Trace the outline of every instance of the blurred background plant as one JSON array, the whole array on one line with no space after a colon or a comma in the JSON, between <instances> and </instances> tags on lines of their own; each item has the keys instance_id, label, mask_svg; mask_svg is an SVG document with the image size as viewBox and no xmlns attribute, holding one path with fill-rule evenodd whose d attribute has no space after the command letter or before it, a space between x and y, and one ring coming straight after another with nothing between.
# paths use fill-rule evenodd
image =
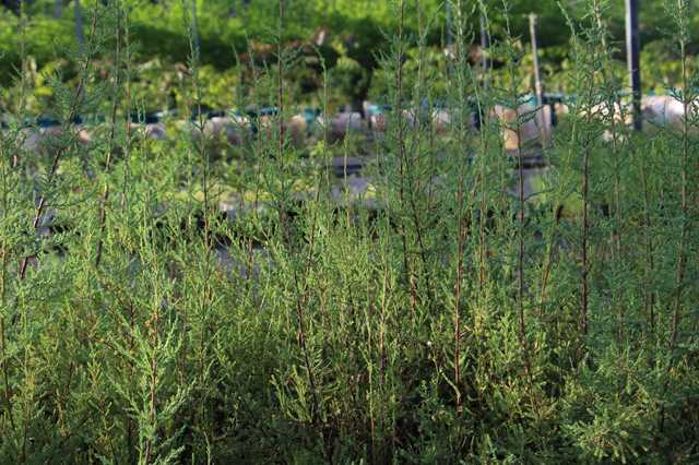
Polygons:
<instances>
[{"instance_id":1,"label":"blurred background plant","mask_svg":"<svg viewBox=\"0 0 699 465\"><path fill-rule=\"evenodd\" d=\"M289 73L289 79L298 86L298 93L302 95L318 85L320 69L314 57L320 54L333 76L333 101L346 103L367 95L380 95L385 88L380 75L374 80L378 56L388 49L387 33L396 29L397 21L386 2L330 0L294 2L289 12L282 38L289 44L305 44L304 56ZM238 98L232 90L233 81L242 79L249 52L270 63L276 59L270 46L276 2L271 0L199 1L195 5L197 31L203 72L216 77L219 83L208 88L207 104L230 106ZM62 70L62 79L74 77L73 64L58 52L75 45L79 36L76 32L75 1L32 0L22 3L25 14L20 17L10 1L0 12L0 83L7 88L21 62L18 31L23 21L30 32L24 39L25 52L34 62L29 72L35 74ZM143 69L141 84L149 95L172 95L177 82L174 78L187 60L187 44L181 2L170 0L129 2L134 63ZM539 15L541 56L542 66L549 90L568 91L560 72L567 68L569 29L561 19L558 1L516 0L510 7L510 20L513 37L528 38L526 14L534 10ZM646 91L662 92L669 83L678 82L679 59L665 31L671 28L659 2L644 4L641 15L643 81ZM434 20L425 26L426 45L438 61L445 41L445 22L443 1L425 0L419 6ZM610 6L605 18L613 44L617 44L618 72L623 73L623 4ZM693 12L690 21L691 38L688 52L694 56L699 32L699 14ZM415 5L407 6L405 27L407 35L415 35L418 27ZM493 39L502 36L500 8L493 8ZM530 67L524 62L519 71L523 91L529 89ZM579 3L569 2L572 14L583 8ZM474 31L478 20L471 15L467 26ZM37 86L37 97L45 97L46 89ZM151 102L157 108L173 102ZM408 53L406 60L415 61L415 55ZM446 81L434 85L446 87ZM250 48L248 38L255 38Z\"/></svg>"}]
</instances>

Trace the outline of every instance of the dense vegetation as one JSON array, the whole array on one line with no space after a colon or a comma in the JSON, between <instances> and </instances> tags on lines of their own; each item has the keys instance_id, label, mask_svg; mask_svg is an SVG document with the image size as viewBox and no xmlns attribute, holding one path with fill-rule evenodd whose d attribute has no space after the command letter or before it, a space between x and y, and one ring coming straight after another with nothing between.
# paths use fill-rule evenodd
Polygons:
<instances>
[{"instance_id":1,"label":"dense vegetation","mask_svg":"<svg viewBox=\"0 0 699 465\"><path fill-rule=\"evenodd\" d=\"M54 42L51 59L38 53L50 28L66 30L68 24L41 16L49 5L37 1L15 19L9 58L18 64L2 90L3 127L0 151L0 464L88 463L139 464L196 463L382 464L393 463L599 463L690 464L699 462L699 239L697 235L698 87L690 0L666 0L650 9L672 54L665 91L683 106L685 117L675 123L634 132L609 111L626 89L619 73L616 1L589 0L570 7L542 2L554 42L564 48L546 79L574 96L551 141L507 150L502 130L520 134L535 113L526 113L504 124L489 116L496 104L515 108L530 85L529 55L521 39L520 3L451 1L453 59L447 60L440 48L442 19L434 2L252 2L246 13L241 1L232 19L216 1L195 23L189 1L171 7L112 0L84 6L84 43ZM361 85L376 100L390 105L385 133L352 133L333 141L324 125L296 144L286 122L306 105L318 105L326 115L353 98ZM203 108L260 108L271 105L277 109L237 144L201 134L206 123ZM179 110L164 122L170 137L158 141L130 122L132 112L157 109ZM481 14L494 39L488 52L499 68L485 70L469 54ZM327 47L307 47L306 20L358 35ZM37 145L27 145L27 121L40 114L55 116L61 130ZM357 191L344 163L338 179L328 165L360 155L368 188ZM524 162L533 151L546 161L531 179ZM438 128L431 120L431 108L449 109L449 123ZM79 114L88 121L89 143L73 123ZM156 11L160 29L149 29ZM230 20L246 28L222 27Z\"/></svg>"},{"instance_id":2,"label":"dense vegetation","mask_svg":"<svg viewBox=\"0 0 699 465\"><path fill-rule=\"evenodd\" d=\"M130 14L130 34L134 45L133 60L170 71L173 64L187 62L189 46L182 11L197 17L194 21L196 37L200 45L200 63L209 65L218 72L231 69L248 47L250 38L257 45L275 43L277 2L273 0L191 1L160 0L132 2ZM364 73L371 75L377 64L373 55L387 51L389 42L384 37L397 31L397 18L390 2L367 0L289 0L283 38L288 46L293 41L309 41L322 27L329 32L324 54L340 55L359 63ZM9 84L24 52L32 57L38 68L62 69L72 63L63 50L74 46L87 27L84 10L91 6L75 0L7 0L0 10L0 83ZM510 2L508 18L511 36L528 37L527 15L532 12L538 13L541 33L539 38L545 74L553 78L568 66L570 31L556 0L514 0ZM664 87L679 80L679 59L671 37L666 33L675 27L666 13L663 1L644 2L641 12L644 84L648 90L662 91ZM405 32L414 35L420 28L426 46L438 48L447 41L448 9L444 1L422 0L406 4ZM613 57L623 60L624 20L623 2L608 2L605 8L605 24L610 33L610 43L619 47ZM506 34L503 10L495 2L491 11L491 33L496 39ZM690 53L696 53L699 42L699 13L692 11L688 20ZM478 15L473 13L476 1L463 5L468 14L469 42L478 42ZM576 18L584 18L585 2L566 1L561 3ZM417 8L423 12L425 22L418 25ZM554 82L556 90L565 90L562 82ZM344 97L351 93L350 89L337 89ZM76 22L82 22L81 33L76 32ZM331 58L326 65L331 69L335 62ZM72 74L75 70L65 69L64 74ZM21 30L32 31L23 36ZM622 70L623 63L614 63ZM20 5L25 15L19 15Z\"/></svg>"}]
</instances>

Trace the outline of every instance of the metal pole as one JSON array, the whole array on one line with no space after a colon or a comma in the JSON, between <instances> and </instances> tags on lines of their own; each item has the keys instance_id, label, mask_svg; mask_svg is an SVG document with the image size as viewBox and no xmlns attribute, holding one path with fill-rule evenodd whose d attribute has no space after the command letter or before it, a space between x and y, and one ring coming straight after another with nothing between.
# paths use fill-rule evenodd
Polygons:
<instances>
[{"instance_id":1,"label":"metal pole","mask_svg":"<svg viewBox=\"0 0 699 465\"><path fill-rule=\"evenodd\" d=\"M548 125L545 117L545 113L543 105L543 86L540 73L536 32L536 28L537 18L536 14L532 13L529 16L530 35L532 51L534 75L535 81L535 91L537 107L538 122L543 144L548 140Z\"/></svg>"},{"instance_id":2,"label":"metal pole","mask_svg":"<svg viewBox=\"0 0 699 465\"><path fill-rule=\"evenodd\" d=\"M84 44L83 21L80 0L74 0L74 17L76 34L76 38L79 46L82 51Z\"/></svg>"},{"instance_id":3,"label":"metal pole","mask_svg":"<svg viewBox=\"0 0 699 465\"><path fill-rule=\"evenodd\" d=\"M642 130L641 107L641 86L640 63L640 39L638 15L638 8L639 0L625 0L626 6L626 31L627 61L633 100L633 121L634 129L638 131Z\"/></svg>"},{"instance_id":4,"label":"metal pole","mask_svg":"<svg viewBox=\"0 0 699 465\"><path fill-rule=\"evenodd\" d=\"M452 21L451 4L451 0L446 0L445 4L446 14L446 39L447 51L451 54L452 36Z\"/></svg>"},{"instance_id":5,"label":"metal pole","mask_svg":"<svg viewBox=\"0 0 699 465\"><path fill-rule=\"evenodd\" d=\"M486 51L490 44L490 39L487 27L487 23L486 18L484 13L481 13L480 18L480 41L481 51L482 59L481 57L483 72L486 73L490 69L490 63Z\"/></svg>"}]
</instances>

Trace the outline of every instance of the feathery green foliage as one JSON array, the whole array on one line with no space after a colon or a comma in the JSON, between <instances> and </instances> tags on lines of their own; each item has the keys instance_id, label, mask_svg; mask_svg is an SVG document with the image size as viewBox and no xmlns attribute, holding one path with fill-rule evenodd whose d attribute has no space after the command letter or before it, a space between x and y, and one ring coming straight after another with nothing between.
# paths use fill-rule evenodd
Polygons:
<instances>
[{"instance_id":1,"label":"feathery green foliage","mask_svg":"<svg viewBox=\"0 0 699 465\"><path fill-rule=\"evenodd\" d=\"M311 7L281 0L265 14L274 59L258 61L253 41L238 51L251 64L238 74L218 76L201 61L208 43L198 37L190 0L178 4L189 62L172 77L138 65L135 20L140 3L126 0L84 5L85 41L82 46L61 45L57 53L77 64L70 77L47 71L39 77L24 45L14 84L0 90L10 115L0 145L0 463L94 463L117 464L222 463L338 464L595 463L691 464L699 462L699 268L697 225L697 60L689 55L691 1L667 0L665 14L681 65L680 80L669 90L688 115L681 123L634 133L611 111L625 88L613 66L616 44L604 18L613 2L596 0L559 5L558 19L569 29L569 62L558 78L576 97L548 144L533 149L520 138L514 151L503 144L504 129L520 136L536 112L524 112L502 124L490 112L496 105L519 106L526 60L509 1L450 0L455 58L436 57L429 46L441 17L427 2L390 1L382 14L391 18L386 47L374 57L383 101L391 105L386 132L365 141L354 135L333 143L326 124L312 145L296 145L288 121L303 102L334 110L333 86L362 81L339 71L357 69L347 54L337 68L316 48L318 87L308 95L298 91L296 77L305 52L286 46L287 26ZM275 106L278 112L255 121L257 132L236 147L206 135L205 106L228 103L235 96L237 108ZM169 106L165 88L174 92L183 125L165 117L166 140L155 140L130 120L131 113ZM469 46L475 37L473 14L499 36L489 51L503 66L495 71L469 62ZM360 151L371 154L365 171L372 188L353 194L347 168L339 181L324 167L335 159L349 160ZM37 111L58 117L60 134L28 146L35 133L22 122ZM84 144L73 116L106 114L104 122L90 126L90 143ZM542 151L548 166L532 171L519 162L534 150ZM449 121L442 129L431 124L433 108L449 109ZM20 45L34 26L20 13ZM473 111L480 117L480 131L473 129Z\"/></svg>"}]
</instances>

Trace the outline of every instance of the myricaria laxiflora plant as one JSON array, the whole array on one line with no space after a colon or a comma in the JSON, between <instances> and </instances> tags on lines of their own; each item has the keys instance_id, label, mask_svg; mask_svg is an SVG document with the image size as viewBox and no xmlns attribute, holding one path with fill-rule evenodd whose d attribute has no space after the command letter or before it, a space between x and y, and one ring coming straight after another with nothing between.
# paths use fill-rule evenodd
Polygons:
<instances>
[{"instance_id":1,"label":"myricaria laxiflora plant","mask_svg":"<svg viewBox=\"0 0 699 465\"><path fill-rule=\"evenodd\" d=\"M667 91L665 114L646 101L643 133L630 130L627 103L612 1L561 2L557 18L571 31L564 50L539 49L543 80L564 90L555 119L532 98L534 75L526 37L520 35L522 2L466 0L369 2L237 2L229 17L212 19L209 3L191 0L156 4L117 0L80 4L85 41L59 53L71 60L40 72L23 45L15 84L0 91L3 113L0 158L0 463L110 463L114 464L217 463L372 464L403 463L695 463L697 459L697 310L696 159L697 115L690 1L667 0L665 10L680 69ZM155 45L134 40L151 34L143 15L157 11L178 21L161 36L163 60L143 62ZM244 20L264 32L213 50ZM27 44L39 26L22 3L18 44ZM299 20L322 13L327 27L306 40ZM385 12L383 36L361 9ZM375 101L364 103L365 119L352 114L368 89ZM236 67L223 71L207 64L212 54ZM164 54L182 46L182 63L172 64ZM352 95L352 108L340 113L346 95ZM168 137L149 138L155 125ZM352 36L340 29L352 18ZM541 123L551 136L540 140Z\"/></svg>"}]
</instances>

